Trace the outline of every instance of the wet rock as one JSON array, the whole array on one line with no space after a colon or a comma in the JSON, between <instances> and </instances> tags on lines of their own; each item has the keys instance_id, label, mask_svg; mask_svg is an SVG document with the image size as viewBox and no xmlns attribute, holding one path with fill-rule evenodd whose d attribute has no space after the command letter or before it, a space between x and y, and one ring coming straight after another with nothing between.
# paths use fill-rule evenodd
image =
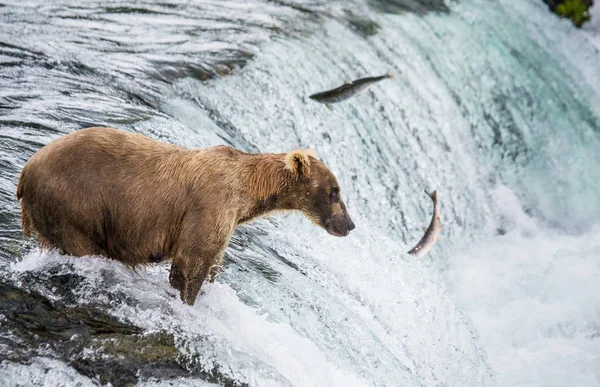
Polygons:
<instances>
[{"instance_id":1,"label":"wet rock","mask_svg":"<svg viewBox=\"0 0 600 387\"><path fill-rule=\"evenodd\" d=\"M297 3L287 1L279 0L266 0L269 2L277 4L283 6L289 7L296 10L300 12L312 14L312 13L316 13L314 11Z\"/></svg>"},{"instance_id":2,"label":"wet rock","mask_svg":"<svg viewBox=\"0 0 600 387\"><path fill-rule=\"evenodd\" d=\"M381 28L379 24L376 22L363 16L357 14L350 11L346 11L345 14L346 20L352 30L353 30L363 37L367 37L372 36L377 34Z\"/></svg>"},{"instance_id":3,"label":"wet rock","mask_svg":"<svg viewBox=\"0 0 600 387\"><path fill-rule=\"evenodd\" d=\"M80 373L91 378L99 376L100 382L104 384L109 382L114 385L133 385L139 380L145 380L153 378L170 379L179 377L190 376L191 372L181 365L179 361L181 354L175 346L174 338L171 334L164 332L160 332L143 335L112 335L92 340L86 348L88 353L94 353L94 357L76 357L69 364Z\"/></svg>"},{"instance_id":4,"label":"wet rock","mask_svg":"<svg viewBox=\"0 0 600 387\"><path fill-rule=\"evenodd\" d=\"M121 322L102 311L80 307L61 307L53 304L46 298L37 292L27 292L13 285L0 281L0 312L4 317L3 326L10 328L12 332L25 341L32 339L44 341L52 341L69 340L75 336L86 337L104 334L141 334L143 330L135 326Z\"/></svg>"},{"instance_id":5,"label":"wet rock","mask_svg":"<svg viewBox=\"0 0 600 387\"><path fill-rule=\"evenodd\" d=\"M185 357L178 348L175 336L168 331L148 332L128 322L119 320L93 305L79 306L63 306L51 301L40 293L25 290L0 280L0 327L0 347L7 349L0 353L0 362L6 361L27 364L32 358L40 356L50 357L64 361L83 375L96 379L103 385L110 383L114 386L133 386L141 380L159 379L166 380L185 377L201 379L227 386L240 386L244 384L225 375L219 371L219 364L207 370L196 357ZM78 276L56 275L53 280L66 286L78 286L81 280Z\"/></svg>"},{"instance_id":6,"label":"wet rock","mask_svg":"<svg viewBox=\"0 0 600 387\"><path fill-rule=\"evenodd\" d=\"M152 63L156 70L153 74L154 78L164 82L171 83L178 79L190 77L201 81L205 81L229 75L235 71L243 68L254 58L254 54L248 51L238 50L228 52L220 52L222 56L230 57L226 59L221 59L214 62L207 62L195 64L193 63L156 61Z\"/></svg>"},{"instance_id":7,"label":"wet rock","mask_svg":"<svg viewBox=\"0 0 600 387\"><path fill-rule=\"evenodd\" d=\"M430 12L447 13L450 11L444 0L369 0L369 4L374 8L382 12L387 13L399 14L409 12L420 14L425 14Z\"/></svg>"},{"instance_id":8,"label":"wet rock","mask_svg":"<svg viewBox=\"0 0 600 387\"><path fill-rule=\"evenodd\" d=\"M72 264L60 263L51 266L42 271L31 271L25 272L19 275L19 282L27 285L27 288L38 292L44 294L50 295L52 299L56 300L55 304L62 307L79 305L82 291L89 295L91 299L102 299L108 301L108 305L96 305L95 307L101 309L108 306L115 307L121 305L125 305L133 307L137 306L138 301L123 292L113 290L107 291L104 287L100 287L94 284L88 279L80 275L74 273L75 269ZM111 278L111 273L101 269L100 274L106 283L114 283L115 279Z\"/></svg>"}]
</instances>

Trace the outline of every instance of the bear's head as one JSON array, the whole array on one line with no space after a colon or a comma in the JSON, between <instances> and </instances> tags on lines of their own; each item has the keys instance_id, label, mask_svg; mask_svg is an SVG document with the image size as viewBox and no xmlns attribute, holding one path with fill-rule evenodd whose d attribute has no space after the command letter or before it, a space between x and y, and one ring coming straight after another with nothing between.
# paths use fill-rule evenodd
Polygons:
<instances>
[{"instance_id":1,"label":"bear's head","mask_svg":"<svg viewBox=\"0 0 600 387\"><path fill-rule=\"evenodd\" d=\"M289 208L300 210L312 221L334 236L346 236L355 228L342 199L340 187L334 174L321 162L317 159L313 150L295 150L285 154L285 168L291 182L287 197Z\"/></svg>"}]
</instances>

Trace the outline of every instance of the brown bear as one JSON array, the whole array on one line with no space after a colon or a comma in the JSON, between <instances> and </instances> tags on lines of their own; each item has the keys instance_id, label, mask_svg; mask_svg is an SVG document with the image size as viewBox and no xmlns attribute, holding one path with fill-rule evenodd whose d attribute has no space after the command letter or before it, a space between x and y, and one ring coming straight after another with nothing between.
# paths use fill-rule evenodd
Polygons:
<instances>
[{"instance_id":1,"label":"brown bear","mask_svg":"<svg viewBox=\"0 0 600 387\"><path fill-rule=\"evenodd\" d=\"M345 236L355 227L342 200L339 185L334 174L309 151L295 150L285 154L251 154L226 146L218 146L202 149L188 149L159 142L142 135L110 128L97 127L79 130L59 138L37 151L26 164L21 173L17 189L17 198L21 201L22 225L25 236L36 234L41 248L58 248L62 253L75 256L102 255L122 262L131 266L171 258L170 284L179 291L182 301L193 305L204 280L220 264L225 249L235 228L239 225L276 210L298 210L332 235Z\"/></svg>"}]
</instances>

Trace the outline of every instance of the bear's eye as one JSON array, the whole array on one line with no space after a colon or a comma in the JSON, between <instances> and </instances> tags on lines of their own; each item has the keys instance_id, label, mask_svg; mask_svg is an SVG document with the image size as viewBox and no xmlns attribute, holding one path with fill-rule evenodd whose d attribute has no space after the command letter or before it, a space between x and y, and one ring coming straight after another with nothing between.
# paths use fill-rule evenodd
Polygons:
<instances>
[{"instance_id":1,"label":"bear's eye","mask_svg":"<svg viewBox=\"0 0 600 387\"><path fill-rule=\"evenodd\" d=\"M335 202L339 200L339 188L337 187L332 187L330 193L330 200L333 202Z\"/></svg>"}]
</instances>

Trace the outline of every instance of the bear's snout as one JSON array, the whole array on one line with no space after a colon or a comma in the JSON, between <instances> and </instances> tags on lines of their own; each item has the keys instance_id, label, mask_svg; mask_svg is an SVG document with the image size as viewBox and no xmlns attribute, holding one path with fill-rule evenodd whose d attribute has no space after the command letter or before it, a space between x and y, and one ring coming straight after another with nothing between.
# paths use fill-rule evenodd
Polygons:
<instances>
[{"instance_id":1,"label":"bear's snout","mask_svg":"<svg viewBox=\"0 0 600 387\"><path fill-rule=\"evenodd\" d=\"M355 229L355 225L351 219L349 219L348 228L349 231L351 231Z\"/></svg>"},{"instance_id":2,"label":"bear's snout","mask_svg":"<svg viewBox=\"0 0 600 387\"><path fill-rule=\"evenodd\" d=\"M352 221L349 216L345 215L336 215L331 218L329 222L326 222L326 229L330 234L336 236L341 237L348 236L349 232L355 229L355 225Z\"/></svg>"}]
</instances>

